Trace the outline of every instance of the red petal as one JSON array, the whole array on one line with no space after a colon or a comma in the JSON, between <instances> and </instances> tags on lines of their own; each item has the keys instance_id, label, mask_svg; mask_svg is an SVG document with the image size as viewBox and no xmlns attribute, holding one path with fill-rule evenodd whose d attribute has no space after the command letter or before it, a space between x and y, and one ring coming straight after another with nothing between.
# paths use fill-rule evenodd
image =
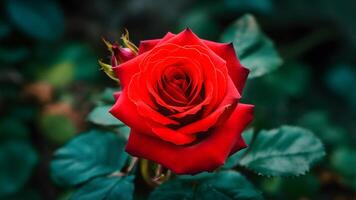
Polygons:
<instances>
[{"instance_id":1,"label":"red petal","mask_svg":"<svg viewBox=\"0 0 356 200\"><path fill-rule=\"evenodd\" d=\"M121 95L121 91L119 92L114 92L113 97L114 95L114 100L117 101L117 100L120 96Z\"/></svg>"},{"instance_id":2,"label":"red petal","mask_svg":"<svg viewBox=\"0 0 356 200\"><path fill-rule=\"evenodd\" d=\"M165 42L161 41L158 45L168 43L175 44L181 46L185 46L190 47L192 48L197 47L201 50L202 49L198 47L203 47L206 51L207 52L202 52L207 54L214 63L216 67L220 67L221 65L225 64L225 60L223 59L214 52L196 35L188 28L186 29L175 36L169 39Z\"/></svg>"},{"instance_id":3,"label":"red petal","mask_svg":"<svg viewBox=\"0 0 356 200\"><path fill-rule=\"evenodd\" d=\"M226 61L227 69L228 67L228 72L239 92L240 92L241 95L248 75L249 71L247 68L243 67L237 57L232 43L228 44L224 43L218 43L210 41L204 40L203 40L206 45L218 55Z\"/></svg>"},{"instance_id":4,"label":"red petal","mask_svg":"<svg viewBox=\"0 0 356 200\"><path fill-rule=\"evenodd\" d=\"M163 42L173 37L174 36L176 35L174 34L173 34L169 32L161 39L157 39L147 40L141 41L139 47L139 51L138 53L139 55L150 50L156 46L161 41Z\"/></svg>"},{"instance_id":5,"label":"red petal","mask_svg":"<svg viewBox=\"0 0 356 200\"><path fill-rule=\"evenodd\" d=\"M118 78L119 78L122 88L124 88L129 85L130 82L133 76L140 71L138 63L140 63L140 61L145 57L142 55L140 55L126 62L112 68Z\"/></svg>"},{"instance_id":6,"label":"red petal","mask_svg":"<svg viewBox=\"0 0 356 200\"><path fill-rule=\"evenodd\" d=\"M150 127L146 124L146 120L141 117L140 116L137 111L136 105L135 105L128 99L127 95L126 90L123 90L120 95L118 99L114 105L110 110L109 112L115 117L119 119L131 128L134 127L134 128L142 133L147 134L153 134Z\"/></svg>"},{"instance_id":7,"label":"red petal","mask_svg":"<svg viewBox=\"0 0 356 200\"><path fill-rule=\"evenodd\" d=\"M155 161L170 169L177 174L194 174L205 171L213 171L219 166L223 165L237 141L241 139L241 133L252 120L253 118L253 106L239 103L235 110L227 121L210 133L211 135L204 139L199 143L189 146L182 146L163 141L157 138L148 136L140 133L139 129L131 129L131 131L128 143L125 150L132 155Z\"/></svg>"},{"instance_id":8,"label":"red petal","mask_svg":"<svg viewBox=\"0 0 356 200\"><path fill-rule=\"evenodd\" d=\"M230 80L228 84L227 91L226 95L223 100L217 108L213 112L208 115L203 117L203 118L185 126L177 130L178 131L187 134L194 134L207 131L208 129L216 125L217 122L220 121L220 117L225 117L224 114L231 114L231 112L232 111L228 112L230 108L235 108L236 104L240 97L239 93L238 92L234 86L231 80L229 79Z\"/></svg>"}]
</instances>

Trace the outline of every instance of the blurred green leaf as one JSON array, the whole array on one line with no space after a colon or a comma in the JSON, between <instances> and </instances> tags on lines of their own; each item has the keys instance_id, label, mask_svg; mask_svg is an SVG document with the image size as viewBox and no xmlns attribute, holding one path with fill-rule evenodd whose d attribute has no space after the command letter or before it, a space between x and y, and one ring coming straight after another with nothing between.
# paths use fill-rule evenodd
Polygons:
<instances>
[{"instance_id":1,"label":"blurred green leaf","mask_svg":"<svg viewBox=\"0 0 356 200\"><path fill-rule=\"evenodd\" d=\"M66 44L58 53L57 57L56 58L57 63L66 62L67 62L71 63L74 67L73 66L74 78L76 80L93 80L97 77L98 77L99 72L99 68L97 58L90 46L87 45L83 43L69 43L71 44Z\"/></svg>"},{"instance_id":2,"label":"blurred green leaf","mask_svg":"<svg viewBox=\"0 0 356 200\"><path fill-rule=\"evenodd\" d=\"M0 122L0 138L25 138L29 135L29 131L25 124L20 120L18 118L12 117L8 117L4 119L1 119Z\"/></svg>"},{"instance_id":3,"label":"blurred green leaf","mask_svg":"<svg viewBox=\"0 0 356 200\"><path fill-rule=\"evenodd\" d=\"M120 170L125 164L128 155L124 151L125 141L118 138L115 134L108 132L104 132L96 130L92 130L82 134L72 140L64 146L55 152L53 160L51 163L51 174L56 183L63 185L72 186L80 184L100 175L106 175Z\"/></svg>"},{"instance_id":4,"label":"blurred green leaf","mask_svg":"<svg viewBox=\"0 0 356 200\"><path fill-rule=\"evenodd\" d=\"M275 48L273 43L260 29L255 19L252 15L248 14L242 17L224 31L221 38L222 42L233 42L235 50L240 60L244 66L251 70L248 78L253 78L258 77L273 71L277 69L283 62L281 58Z\"/></svg>"},{"instance_id":5,"label":"blurred green leaf","mask_svg":"<svg viewBox=\"0 0 356 200\"><path fill-rule=\"evenodd\" d=\"M25 200L23 199L30 200L40 200L42 199L40 193L37 191L30 188L31 189L27 188L23 190L21 190L15 194L8 196L7 196L3 199L10 200Z\"/></svg>"},{"instance_id":6,"label":"blurred green leaf","mask_svg":"<svg viewBox=\"0 0 356 200\"><path fill-rule=\"evenodd\" d=\"M65 116L61 115L43 115L39 120L39 126L41 130L41 133L49 140L58 144L62 144L70 139L74 136L76 132L76 128L74 123L72 120Z\"/></svg>"},{"instance_id":7,"label":"blurred green leaf","mask_svg":"<svg viewBox=\"0 0 356 200\"><path fill-rule=\"evenodd\" d=\"M22 105L17 105L16 107L12 108L11 117L16 118L20 120L25 122L29 122L33 120L33 119L37 114L38 108L30 104L28 105L24 104Z\"/></svg>"},{"instance_id":8,"label":"blurred green leaf","mask_svg":"<svg viewBox=\"0 0 356 200\"><path fill-rule=\"evenodd\" d=\"M245 148L237 152L228 158L226 162L223 167L224 168L228 169L237 166L241 158L246 152L246 150L249 148ZM252 129L248 129L242 133L242 136L245 142L248 146L250 145L253 137L253 134L254 130Z\"/></svg>"},{"instance_id":9,"label":"blurred green leaf","mask_svg":"<svg viewBox=\"0 0 356 200\"><path fill-rule=\"evenodd\" d=\"M182 17L179 21L178 30L182 30L186 28L190 28L200 37L208 39L208 38L212 38L217 35L218 35L218 30L219 30L217 22L214 19L208 9L200 8L201 9L196 9L191 11Z\"/></svg>"},{"instance_id":10,"label":"blurred green leaf","mask_svg":"<svg viewBox=\"0 0 356 200\"><path fill-rule=\"evenodd\" d=\"M0 21L0 39L1 39L9 35L11 30L8 24L1 20Z\"/></svg>"},{"instance_id":11,"label":"blurred green leaf","mask_svg":"<svg viewBox=\"0 0 356 200\"><path fill-rule=\"evenodd\" d=\"M106 88L102 93L100 97L100 100L104 102L105 103L113 104L115 102L114 95L113 97L114 92L117 92L121 90L118 88Z\"/></svg>"},{"instance_id":12,"label":"blurred green leaf","mask_svg":"<svg viewBox=\"0 0 356 200\"><path fill-rule=\"evenodd\" d=\"M112 116L109 112L109 111L112 106L97 106L99 107L95 107L89 114L87 120L95 124L106 126L111 126L124 125L121 121Z\"/></svg>"},{"instance_id":13,"label":"blurred green leaf","mask_svg":"<svg viewBox=\"0 0 356 200\"><path fill-rule=\"evenodd\" d=\"M325 143L331 146L334 146L346 144L350 142L346 130L342 127L337 126L333 124L329 117L328 113L325 111L311 111L301 116L301 117L298 121L298 125L307 128L311 130Z\"/></svg>"},{"instance_id":14,"label":"blurred green leaf","mask_svg":"<svg viewBox=\"0 0 356 200\"><path fill-rule=\"evenodd\" d=\"M133 180L135 176L125 176L123 177L99 177L92 180L85 184L76 191L70 199L77 200L97 200L101 199L110 200L133 200L134 185Z\"/></svg>"},{"instance_id":15,"label":"blurred green leaf","mask_svg":"<svg viewBox=\"0 0 356 200\"><path fill-rule=\"evenodd\" d=\"M343 177L343 181L352 188L356 191L356 173L355 169L356 163L356 149L350 147L345 146L337 148L332 154L331 157L331 164L334 169Z\"/></svg>"},{"instance_id":16,"label":"blurred green leaf","mask_svg":"<svg viewBox=\"0 0 356 200\"><path fill-rule=\"evenodd\" d=\"M175 178L177 179L170 180L164 183L158 187L150 194L149 199L152 200L164 200L169 199L174 200L187 199L236 199L240 200L249 199L263 199L261 193L243 176L239 173L234 171L222 171L215 173L205 173L204 176L197 175L188 179ZM195 176L197 179L194 179Z\"/></svg>"},{"instance_id":17,"label":"blurred green leaf","mask_svg":"<svg viewBox=\"0 0 356 200\"><path fill-rule=\"evenodd\" d=\"M312 174L306 174L308 175L292 178L287 178L282 180L281 185L281 191L287 195L289 200L290 199L300 199L302 198L315 199L317 194L319 194L320 190L320 184L318 179L319 178Z\"/></svg>"},{"instance_id":18,"label":"blurred green leaf","mask_svg":"<svg viewBox=\"0 0 356 200\"><path fill-rule=\"evenodd\" d=\"M286 199L300 199L302 198L315 199L315 196L319 194L320 187L320 183L317 177L310 173L309 174L302 176L290 178L275 177L269 178L264 178L261 183L261 188L267 193L271 195L283 196L285 200ZM271 198L274 199L276 198Z\"/></svg>"},{"instance_id":19,"label":"blurred green leaf","mask_svg":"<svg viewBox=\"0 0 356 200\"><path fill-rule=\"evenodd\" d=\"M48 83L55 87L60 88L62 88L66 86L73 81L74 77L74 67L75 67L73 63L69 61L64 61L55 64L48 69L42 71L41 70L39 79Z\"/></svg>"},{"instance_id":20,"label":"blurred green leaf","mask_svg":"<svg viewBox=\"0 0 356 200\"><path fill-rule=\"evenodd\" d=\"M64 18L62 13L59 7L55 1L39 0L7 0L5 4L7 12L12 22L21 30L31 36L38 39L53 40L59 38L63 34L64 30Z\"/></svg>"},{"instance_id":21,"label":"blurred green leaf","mask_svg":"<svg viewBox=\"0 0 356 200\"><path fill-rule=\"evenodd\" d=\"M239 163L239 164L248 168L261 175L272 176L296 176L305 174L315 162L319 161L325 154L323 145L319 139L312 134L309 130L298 127L287 126L283 126L277 129L273 129L268 131L264 130L260 131L255 139L249 148L247 153L242 158Z\"/></svg>"},{"instance_id":22,"label":"blurred green leaf","mask_svg":"<svg viewBox=\"0 0 356 200\"><path fill-rule=\"evenodd\" d=\"M1 47L0 50L0 61L8 63L13 63L17 62L22 61L28 57L29 55L29 51L28 49L24 47L8 48Z\"/></svg>"},{"instance_id":23,"label":"blurred green leaf","mask_svg":"<svg viewBox=\"0 0 356 200\"><path fill-rule=\"evenodd\" d=\"M120 136L121 136L127 140L129 136L130 132L130 128L128 126L124 125L125 126L121 126L116 129L119 131Z\"/></svg>"},{"instance_id":24,"label":"blurred green leaf","mask_svg":"<svg viewBox=\"0 0 356 200\"><path fill-rule=\"evenodd\" d=\"M24 140L8 140L0 143L0 194L0 198L13 194L19 191L23 187L30 177L33 169L38 161L37 153L36 152L31 145L31 144Z\"/></svg>"},{"instance_id":25,"label":"blurred green leaf","mask_svg":"<svg viewBox=\"0 0 356 200\"><path fill-rule=\"evenodd\" d=\"M52 59L47 63L46 68L38 69L37 67L37 79L44 81L58 88L62 88L67 86L74 81L94 80L98 77L99 69L96 57L91 49L87 45L79 43L70 43L66 44L57 51L55 51Z\"/></svg>"},{"instance_id":26,"label":"blurred green leaf","mask_svg":"<svg viewBox=\"0 0 356 200\"><path fill-rule=\"evenodd\" d=\"M233 9L235 12L240 11L257 11L261 13L269 13L273 11L273 1L271 0L238 0L240 1L232 0L224 0L224 2L226 5L228 9Z\"/></svg>"},{"instance_id":27,"label":"blurred green leaf","mask_svg":"<svg viewBox=\"0 0 356 200\"><path fill-rule=\"evenodd\" d=\"M263 191L264 192L268 194L275 194L279 192L281 188L282 182L284 178L280 177L266 177L264 178L263 178L260 184L260 186Z\"/></svg>"},{"instance_id":28,"label":"blurred green leaf","mask_svg":"<svg viewBox=\"0 0 356 200\"><path fill-rule=\"evenodd\" d=\"M327 72L325 78L326 84L331 91L338 95L342 97L353 106L356 106L356 93L354 92L350 92L353 91L356 87L356 71L353 67L346 64L340 64L336 65Z\"/></svg>"},{"instance_id":29,"label":"blurred green leaf","mask_svg":"<svg viewBox=\"0 0 356 200\"><path fill-rule=\"evenodd\" d=\"M57 199L58 200L69 200L73 194L73 190L69 189L71 190L67 190L61 193Z\"/></svg>"},{"instance_id":30,"label":"blurred green leaf","mask_svg":"<svg viewBox=\"0 0 356 200\"><path fill-rule=\"evenodd\" d=\"M279 92L289 96L301 96L309 84L310 74L308 70L308 66L306 66L300 63L294 62L288 62L283 65L277 70L273 73L271 73L263 78L265 83L263 84L268 84L269 87L272 87L279 91Z\"/></svg>"}]
</instances>

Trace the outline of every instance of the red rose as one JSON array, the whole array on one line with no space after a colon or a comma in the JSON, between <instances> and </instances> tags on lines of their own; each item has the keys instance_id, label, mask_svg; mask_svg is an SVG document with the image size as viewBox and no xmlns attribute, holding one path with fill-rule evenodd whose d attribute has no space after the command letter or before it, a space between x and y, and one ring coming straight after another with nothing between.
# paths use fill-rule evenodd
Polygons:
<instances>
[{"instance_id":1,"label":"red rose","mask_svg":"<svg viewBox=\"0 0 356 200\"><path fill-rule=\"evenodd\" d=\"M247 146L240 135L253 118L253 106L239 103L243 88L249 71L241 65L235 54L232 44L223 44L199 39L191 30L187 29L176 35L169 33L161 39L141 41L139 48L138 56L113 68L122 85L123 91L117 96L117 101L109 112L129 126L131 130L126 150L129 154L155 161L170 169L177 174L193 174L205 171L211 171L224 164L228 156Z\"/></svg>"}]
</instances>

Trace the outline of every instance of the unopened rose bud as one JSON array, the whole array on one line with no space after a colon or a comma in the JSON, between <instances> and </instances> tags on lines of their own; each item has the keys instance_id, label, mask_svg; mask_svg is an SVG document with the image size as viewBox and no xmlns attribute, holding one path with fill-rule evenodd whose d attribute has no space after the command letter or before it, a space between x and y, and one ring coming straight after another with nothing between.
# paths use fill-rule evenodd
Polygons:
<instances>
[{"instance_id":1,"label":"unopened rose bud","mask_svg":"<svg viewBox=\"0 0 356 200\"><path fill-rule=\"evenodd\" d=\"M121 47L119 46L114 44L113 46L112 44L112 52L113 52L111 60L111 64L113 67L118 65L119 64L123 63L135 57L136 55L137 54L130 49L131 48Z\"/></svg>"},{"instance_id":2,"label":"unopened rose bud","mask_svg":"<svg viewBox=\"0 0 356 200\"><path fill-rule=\"evenodd\" d=\"M104 63L103 61L99 60L99 65L101 66L101 70L102 70L112 79L116 81L118 81L118 80L112 68L117 66L130 60L137 56L138 52L138 47L132 43L129 39L129 34L127 30L125 30L125 32L121 37L122 42L122 46L117 43L112 44L103 38L102 38L109 51L111 52L111 65L109 64Z\"/></svg>"}]
</instances>

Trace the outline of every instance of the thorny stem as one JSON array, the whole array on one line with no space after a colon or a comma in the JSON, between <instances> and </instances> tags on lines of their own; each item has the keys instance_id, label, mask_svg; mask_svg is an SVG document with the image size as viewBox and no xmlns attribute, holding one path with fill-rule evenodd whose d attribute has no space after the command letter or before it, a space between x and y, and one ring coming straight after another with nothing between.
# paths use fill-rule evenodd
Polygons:
<instances>
[{"instance_id":1,"label":"thorny stem","mask_svg":"<svg viewBox=\"0 0 356 200\"><path fill-rule=\"evenodd\" d=\"M126 174L120 171L116 171L118 172L115 172L109 175L109 177L121 177L126 175Z\"/></svg>"},{"instance_id":2,"label":"thorny stem","mask_svg":"<svg viewBox=\"0 0 356 200\"><path fill-rule=\"evenodd\" d=\"M146 183L149 185L153 187L157 186L161 184L165 181L169 179L171 175L171 171L169 170L168 170L164 173L163 174L163 169L164 169L161 165L157 164L153 164L153 165L157 165L153 177L152 176L153 171L152 170L152 163L150 166L150 162L148 160L142 159L140 163L140 167L142 176Z\"/></svg>"},{"instance_id":3,"label":"thorny stem","mask_svg":"<svg viewBox=\"0 0 356 200\"><path fill-rule=\"evenodd\" d=\"M132 170L138 162L139 159L136 157L132 157L131 161L129 165L126 170L126 172L127 174L131 172Z\"/></svg>"},{"instance_id":4,"label":"thorny stem","mask_svg":"<svg viewBox=\"0 0 356 200\"><path fill-rule=\"evenodd\" d=\"M120 177L128 175L130 173L137 163L139 159L136 157L132 157L131 162L130 162L128 167L126 168L125 172L118 171L114 172L108 176L111 177Z\"/></svg>"}]
</instances>

